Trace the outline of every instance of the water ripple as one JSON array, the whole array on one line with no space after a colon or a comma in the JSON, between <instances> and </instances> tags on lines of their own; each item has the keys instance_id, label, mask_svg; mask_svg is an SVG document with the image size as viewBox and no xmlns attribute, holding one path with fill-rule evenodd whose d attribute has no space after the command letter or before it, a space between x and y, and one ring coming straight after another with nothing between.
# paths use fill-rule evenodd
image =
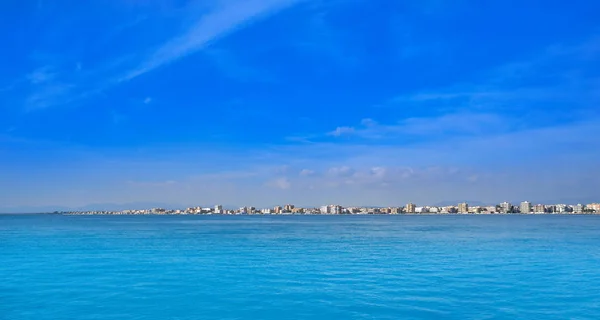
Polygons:
<instances>
[{"instance_id":1,"label":"water ripple","mask_svg":"<svg viewBox=\"0 0 600 320\"><path fill-rule=\"evenodd\" d=\"M392 216L332 217L308 216L278 217L128 217L103 217L29 215L25 216L0 216L0 319L351 319L600 319L600 217L530 216L446 217Z\"/></svg>"}]
</instances>

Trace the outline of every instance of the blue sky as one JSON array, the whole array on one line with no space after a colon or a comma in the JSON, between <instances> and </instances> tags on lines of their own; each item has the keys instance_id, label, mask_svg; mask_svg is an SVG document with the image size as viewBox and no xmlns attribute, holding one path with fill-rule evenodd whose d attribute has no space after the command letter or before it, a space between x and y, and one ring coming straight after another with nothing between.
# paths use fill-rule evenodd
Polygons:
<instances>
[{"instance_id":1,"label":"blue sky","mask_svg":"<svg viewBox=\"0 0 600 320\"><path fill-rule=\"evenodd\" d=\"M268 206L281 203L363 205L434 204L447 201L540 201L571 202L600 201L600 19L600 4L593 1L475 1L292 0L30 1L2 1L1 5L0 34L5 44L0 63L0 209L25 212L32 207L55 208L105 204L234 205Z\"/></svg>"}]
</instances>

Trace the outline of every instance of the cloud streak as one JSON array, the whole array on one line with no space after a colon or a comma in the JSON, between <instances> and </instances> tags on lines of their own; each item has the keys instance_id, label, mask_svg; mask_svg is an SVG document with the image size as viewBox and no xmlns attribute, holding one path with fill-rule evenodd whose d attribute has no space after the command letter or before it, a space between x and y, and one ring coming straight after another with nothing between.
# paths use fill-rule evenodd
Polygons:
<instances>
[{"instance_id":1,"label":"cloud streak","mask_svg":"<svg viewBox=\"0 0 600 320\"><path fill-rule=\"evenodd\" d=\"M136 50L118 58L108 57L103 63L99 63L94 67L90 67L86 73L81 73L81 63L77 62L75 70L62 70L45 66L39 68L28 74L25 78L30 86L31 95L25 100L25 110L33 110L73 103L105 91L110 88L141 76L199 51L212 43L257 21L294 5L303 0L225 0L215 1L209 12L196 12L198 18L191 25L183 31L174 35L164 42L151 49ZM141 57L136 67L128 67L137 57ZM198 11L197 8L188 7L186 11ZM144 103L151 102L145 99Z\"/></svg>"},{"instance_id":2,"label":"cloud streak","mask_svg":"<svg viewBox=\"0 0 600 320\"><path fill-rule=\"evenodd\" d=\"M367 140L377 140L383 142L391 139L397 142L398 139L407 138L422 138L448 137L454 135L482 135L501 132L510 129L510 120L496 114L488 113L478 113L461 112L455 113L444 114L434 117L414 117L405 119L392 124L380 124L371 119L363 119L359 126L353 127L348 126L338 127L334 130L326 134L326 136L332 136L338 139L343 137Z\"/></svg>"},{"instance_id":3,"label":"cloud streak","mask_svg":"<svg viewBox=\"0 0 600 320\"><path fill-rule=\"evenodd\" d=\"M542 128L484 136L465 136L407 146L394 145L317 143L255 149L253 153L269 153L274 155L268 161L244 157L244 161L238 161L248 151L235 151L228 163L204 163L200 166L209 174L189 175L198 170L201 155L181 157L181 152L168 152L169 161L163 164L152 158L141 164L117 166L113 161L97 164L97 155L92 155L96 176L82 175L79 187L90 192L77 198L84 202L119 201L149 201L158 197L170 203L213 204L235 201L237 205L269 206L282 201L303 205L316 205L333 202L345 205L402 205L409 201L421 204L450 200L473 199L491 203L505 201L528 200L537 202L555 197L581 197L592 199L597 193L598 155L596 151L600 146L600 119L593 120L551 128ZM107 184L111 187L101 194L89 191L90 186L104 183L106 170L116 173ZM54 181L69 171L63 167L47 180ZM69 200L64 193L48 194L66 204ZM137 178L138 170L152 173ZM164 150L149 150L150 153L165 154ZM88 165L77 163L82 171ZM122 155L116 154L112 156L122 160Z\"/></svg>"},{"instance_id":4,"label":"cloud streak","mask_svg":"<svg viewBox=\"0 0 600 320\"><path fill-rule=\"evenodd\" d=\"M482 112L521 110L523 105L527 105L530 112L541 109L546 110L550 107L558 104L570 106L564 109L595 109L598 102L598 92L600 82L594 67L590 68L591 57L600 51L600 39L596 36L580 43L565 45L557 44L539 51L538 55L530 58L512 61L487 70L476 76L474 80L410 94L402 95L390 99L386 105L396 107L410 105L427 106L439 109L444 108L478 110Z\"/></svg>"},{"instance_id":5,"label":"cloud streak","mask_svg":"<svg viewBox=\"0 0 600 320\"><path fill-rule=\"evenodd\" d=\"M28 81L29 80L31 84L38 84L46 82L53 80L56 75L53 71L52 73L52 68L48 66L47 66L35 70L29 74L27 76Z\"/></svg>"},{"instance_id":6,"label":"cloud streak","mask_svg":"<svg viewBox=\"0 0 600 320\"><path fill-rule=\"evenodd\" d=\"M185 32L161 45L156 49L136 68L130 71L118 80L120 81L127 81L133 79L153 70L189 55L205 47L211 43L259 19L277 12L291 6L300 0L235 0L233 1L223 1L211 12L203 16Z\"/></svg>"}]
</instances>

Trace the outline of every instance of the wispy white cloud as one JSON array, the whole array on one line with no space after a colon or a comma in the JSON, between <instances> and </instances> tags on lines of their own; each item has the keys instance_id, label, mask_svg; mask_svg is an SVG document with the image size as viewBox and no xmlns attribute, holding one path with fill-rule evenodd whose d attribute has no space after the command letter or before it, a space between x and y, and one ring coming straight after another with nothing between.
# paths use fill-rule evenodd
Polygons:
<instances>
[{"instance_id":1,"label":"wispy white cloud","mask_svg":"<svg viewBox=\"0 0 600 320\"><path fill-rule=\"evenodd\" d=\"M452 133L457 133L482 134L485 132L495 132L506 129L509 125L507 124L510 120L496 114L486 113L452 113L434 117L409 118L401 121L396 128L402 133L417 135L426 135Z\"/></svg>"},{"instance_id":2,"label":"wispy white cloud","mask_svg":"<svg viewBox=\"0 0 600 320\"><path fill-rule=\"evenodd\" d=\"M392 139L414 137L431 137L452 134L469 134L474 135L488 133L494 133L509 129L509 120L497 114L485 113L475 113L461 112L429 117L416 117L404 119L392 124L380 124L371 119L363 119L360 125L353 127L344 126L337 128L333 131L326 134L337 137L348 136L363 139Z\"/></svg>"},{"instance_id":3,"label":"wispy white cloud","mask_svg":"<svg viewBox=\"0 0 600 320\"><path fill-rule=\"evenodd\" d=\"M36 69L32 72L28 74L15 84L14 88L28 93L23 102L23 106L26 111L40 110L45 108L74 103L98 94L110 87L113 84L105 78L107 72L113 71L120 65L113 62L100 68L84 71L81 68L81 64L77 63L75 68L68 66L60 66L44 65ZM43 62L48 62L54 59L57 64L60 59L49 57L45 57Z\"/></svg>"},{"instance_id":4,"label":"wispy white cloud","mask_svg":"<svg viewBox=\"0 0 600 320\"><path fill-rule=\"evenodd\" d=\"M303 0L217 0L210 5L196 6L190 6L186 12L190 10L194 11L195 21L181 32L175 34L164 42L151 49L144 47L139 51L131 52L118 58L108 57L105 61L89 67L83 72L81 62L76 62L74 67L69 70L44 66L37 69L25 77L32 87L30 89L32 93L27 99L25 105L27 110L33 110L71 103L81 100L104 91L120 83L135 78L201 50L210 44L236 31L246 27L260 19L276 13ZM136 67L129 67L136 61L141 61ZM44 56L44 63L52 59Z\"/></svg>"},{"instance_id":5,"label":"wispy white cloud","mask_svg":"<svg viewBox=\"0 0 600 320\"><path fill-rule=\"evenodd\" d=\"M66 83L53 83L41 87L37 89L34 93L29 96L26 101L26 106L27 110L31 110L44 108L66 101L71 101L73 98L73 90L75 87L74 85Z\"/></svg>"},{"instance_id":6,"label":"wispy white cloud","mask_svg":"<svg viewBox=\"0 0 600 320\"><path fill-rule=\"evenodd\" d=\"M96 88L87 88L87 90L83 90L75 84L68 82L51 82L47 84L35 89L33 93L26 98L25 105L25 111L32 111L56 106L79 102L87 98L91 97L100 93L106 89L106 87L100 86Z\"/></svg>"},{"instance_id":7,"label":"wispy white cloud","mask_svg":"<svg viewBox=\"0 0 600 320\"><path fill-rule=\"evenodd\" d=\"M299 173L300 176L308 177L309 176L313 176L316 172L314 170L308 169L302 169Z\"/></svg>"},{"instance_id":8,"label":"wispy white cloud","mask_svg":"<svg viewBox=\"0 0 600 320\"><path fill-rule=\"evenodd\" d=\"M327 175L313 177L312 183L327 185L331 187L339 187L345 185L351 185L357 187L373 187L374 185L381 186L390 186L417 181L420 179L431 179L438 180L447 178L456 174L456 169L448 167L442 167L436 166L430 167L408 166L362 165L358 165L355 167L345 166L338 168L335 167L330 169ZM378 163L374 160L373 164Z\"/></svg>"},{"instance_id":9,"label":"wispy white cloud","mask_svg":"<svg viewBox=\"0 0 600 320\"><path fill-rule=\"evenodd\" d=\"M45 66L35 70L29 74L27 75L27 79L33 84L39 84L50 81L54 79L57 73L51 70L53 69L49 66Z\"/></svg>"},{"instance_id":10,"label":"wispy white cloud","mask_svg":"<svg viewBox=\"0 0 600 320\"><path fill-rule=\"evenodd\" d=\"M231 180L236 181L242 180L259 177L259 173L255 170L246 168L245 170L233 171L216 172L196 175L192 176L191 179L196 181L205 182L214 182L219 180L226 181L226 180L231 181Z\"/></svg>"},{"instance_id":11,"label":"wispy white cloud","mask_svg":"<svg viewBox=\"0 0 600 320\"><path fill-rule=\"evenodd\" d=\"M442 87L397 96L389 100L385 105L392 106L400 106L424 104L431 107L438 108L466 109L473 110L498 110L520 108L523 104L527 104L530 111L537 108L545 109L547 105L560 103L567 104L571 108L582 108L586 109L598 102L596 94L600 88L597 75L588 72L592 57L600 51L600 38L593 37L581 43L569 44L558 44L550 46L529 57L505 63L481 72L474 81L457 83Z\"/></svg>"},{"instance_id":12,"label":"wispy white cloud","mask_svg":"<svg viewBox=\"0 0 600 320\"><path fill-rule=\"evenodd\" d=\"M378 123L374 120L370 118L366 118L361 120L361 124L368 127L377 125Z\"/></svg>"},{"instance_id":13,"label":"wispy white cloud","mask_svg":"<svg viewBox=\"0 0 600 320\"><path fill-rule=\"evenodd\" d=\"M201 16L199 20L183 33L161 45L157 48L136 68L128 72L118 80L123 81L130 80L148 72L177 60L204 48L207 45L247 25L260 18L273 14L298 2L300 0L232 0L218 2L218 5L209 13Z\"/></svg>"},{"instance_id":14,"label":"wispy white cloud","mask_svg":"<svg viewBox=\"0 0 600 320\"><path fill-rule=\"evenodd\" d=\"M598 156L600 124L596 118L568 123L558 123L549 128L536 116L527 119L535 126L508 130L529 108L524 102L568 102L574 105L599 101L600 81L576 76L582 67L597 57L599 47L591 42L584 45L556 47L543 57L520 61L483 72L480 78L470 82L425 90L400 96L390 104L397 106L406 102L418 104L451 105L452 109L441 112L422 112L433 116L412 117L406 113L397 118L364 119L358 123L343 123L332 131L298 138L292 146L250 147L219 157L207 156L205 150L186 153L158 151L148 153L142 168L119 171L107 166L102 170L128 175L135 171L149 179L136 183L125 183L127 189L106 190L103 197L127 197L154 199L159 196L174 202L216 203L234 200L247 204L265 205L272 201L274 192L289 192L297 202L317 204L335 201L345 204L391 204L409 201L431 202L456 198L509 199L513 196L530 197L585 194L592 195L597 189ZM125 80L140 76L204 49L212 43L231 33L297 2L284 0L246 1L220 1L209 13L198 13L189 27L153 49L147 47L112 65L75 67L82 78L64 76L64 70L40 68L21 81L34 87L27 103L35 108L63 104L119 82L100 83L107 78ZM332 38L325 29L324 36L311 44L316 53L330 54L335 59L347 55L342 46L320 47ZM518 104L519 112L510 117L491 107L508 108ZM552 80L542 84L527 81L541 73ZM98 201L92 191L77 201ZM145 162L169 157L170 163L161 165ZM243 72L229 77L255 77L253 73ZM137 103L150 103L152 98L138 97ZM96 184L81 180L82 190ZM555 62L561 62L559 69L546 68ZM193 176L199 170L213 173ZM139 54L141 62L130 68ZM592 177L590 184L583 186L586 177ZM177 175L193 175L185 180ZM571 184L575 188L557 189ZM195 152L203 153L196 157L189 155ZM405 143L404 137L416 139ZM256 155L269 154L262 159ZM595 94L596 100L587 99Z\"/></svg>"},{"instance_id":15,"label":"wispy white cloud","mask_svg":"<svg viewBox=\"0 0 600 320\"><path fill-rule=\"evenodd\" d=\"M329 133L329 135L335 136L338 137L344 135L351 134L355 132L355 128L347 126L342 126L344 127L338 127L334 130Z\"/></svg>"},{"instance_id":16,"label":"wispy white cloud","mask_svg":"<svg viewBox=\"0 0 600 320\"><path fill-rule=\"evenodd\" d=\"M285 190L290 189L292 185L288 178L282 177L272 180L267 182L267 186L278 189Z\"/></svg>"},{"instance_id":17,"label":"wispy white cloud","mask_svg":"<svg viewBox=\"0 0 600 320\"><path fill-rule=\"evenodd\" d=\"M466 199L475 199L486 202L527 199L533 201L580 197L588 199L596 197L600 182L595 177L599 171L600 119L590 119L576 123L563 124L550 128L538 128L515 132L504 132L492 135L459 136L439 141L429 141L412 145L385 145L359 142L340 144L326 142L281 146L261 147L252 151L238 150L212 161L213 157L181 151L147 150L147 154L161 154L161 160L138 156L135 163L124 164L123 154L103 155L101 162L96 154L89 154L87 158L78 157L76 168L57 168L56 173L48 172L48 177L61 177L75 169L80 180L74 186L89 191L77 197L77 201L93 203L110 199L117 202L161 200L171 203L201 204L232 203L243 205L268 206L284 201L304 205L316 205L334 202L344 205L399 205L410 201L422 204L433 204L439 201ZM47 198L66 204L71 202L64 194L50 190ZM266 153L273 154L268 159L246 157L250 154ZM94 167L97 174L87 173L89 167ZM4 179L0 184L9 186L10 179ZM102 193L92 192L95 187L103 188ZM111 178L103 174L109 170L114 173ZM12 199L7 199L6 204L17 203ZM131 180L142 184L124 183ZM211 173L196 174L200 170ZM120 161L109 161L112 157Z\"/></svg>"},{"instance_id":18,"label":"wispy white cloud","mask_svg":"<svg viewBox=\"0 0 600 320\"><path fill-rule=\"evenodd\" d=\"M166 181L127 181L127 184L132 186L139 187L167 187L175 185L177 182L173 180L168 180Z\"/></svg>"},{"instance_id":19,"label":"wispy white cloud","mask_svg":"<svg viewBox=\"0 0 600 320\"><path fill-rule=\"evenodd\" d=\"M339 177L347 177L351 176L354 172L354 169L349 166L342 166L340 167L333 167L328 170L327 173L328 176Z\"/></svg>"}]
</instances>

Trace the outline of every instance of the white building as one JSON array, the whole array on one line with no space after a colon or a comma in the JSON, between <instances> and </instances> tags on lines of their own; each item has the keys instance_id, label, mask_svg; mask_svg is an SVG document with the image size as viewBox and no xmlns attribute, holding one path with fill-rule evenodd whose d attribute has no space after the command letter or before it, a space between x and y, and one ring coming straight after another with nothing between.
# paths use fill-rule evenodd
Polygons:
<instances>
[{"instance_id":1,"label":"white building","mask_svg":"<svg viewBox=\"0 0 600 320\"><path fill-rule=\"evenodd\" d=\"M520 208L520 212L524 214L529 214L532 210L532 206L530 202L526 201L522 202L521 201Z\"/></svg>"},{"instance_id":2,"label":"white building","mask_svg":"<svg viewBox=\"0 0 600 320\"><path fill-rule=\"evenodd\" d=\"M544 205L543 204L539 204L534 206L534 212L537 213L545 213L546 209Z\"/></svg>"},{"instance_id":3,"label":"white building","mask_svg":"<svg viewBox=\"0 0 600 320\"><path fill-rule=\"evenodd\" d=\"M342 206L336 205L329 205L327 206L322 206L320 209L321 214L341 214L343 213L343 209Z\"/></svg>"},{"instance_id":4,"label":"white building","mask_svg":"<svg viewBox=\"0 0 600 320\"><path fill-rule=\"evenodd\" d=\"M512 204L511 204L507 202L504 202L500 204L502 214L503 213L508 213L512 212L512 208L513 208Z\"/></svg>"},{"instance_id":5,"label":"white building","mask_svg":"<svg viewBox=\"0 0 600 320\"><path fill-rule=\"evenodd\" d=\"M567 207L569 207L565 204L559 204L555 206L555 212L558 213L564 213L568 212Z\"/></svg>"},{"instance_id":6,"label":"white building","mask_svg":"<svg viewBox=\"0 0 600 320\"><path fill-rule=\"evenodd\" d=\"M341 214L343 213L343 209L342 206L338 205L332 205L330 209L331 213L336 214Z\"/></svg>"},{"instance_id":7,"label":"white building","mask_svg":"<svg viewBox=\"0 0 600 320\"><path fill-rule=\"evenodd\" d=\"M486 208L485 206L485 211L486 209L487 213L492 214L496 214L497 212L497 211L495 206L487 206Z\"/></svg>"}]
</instances>

